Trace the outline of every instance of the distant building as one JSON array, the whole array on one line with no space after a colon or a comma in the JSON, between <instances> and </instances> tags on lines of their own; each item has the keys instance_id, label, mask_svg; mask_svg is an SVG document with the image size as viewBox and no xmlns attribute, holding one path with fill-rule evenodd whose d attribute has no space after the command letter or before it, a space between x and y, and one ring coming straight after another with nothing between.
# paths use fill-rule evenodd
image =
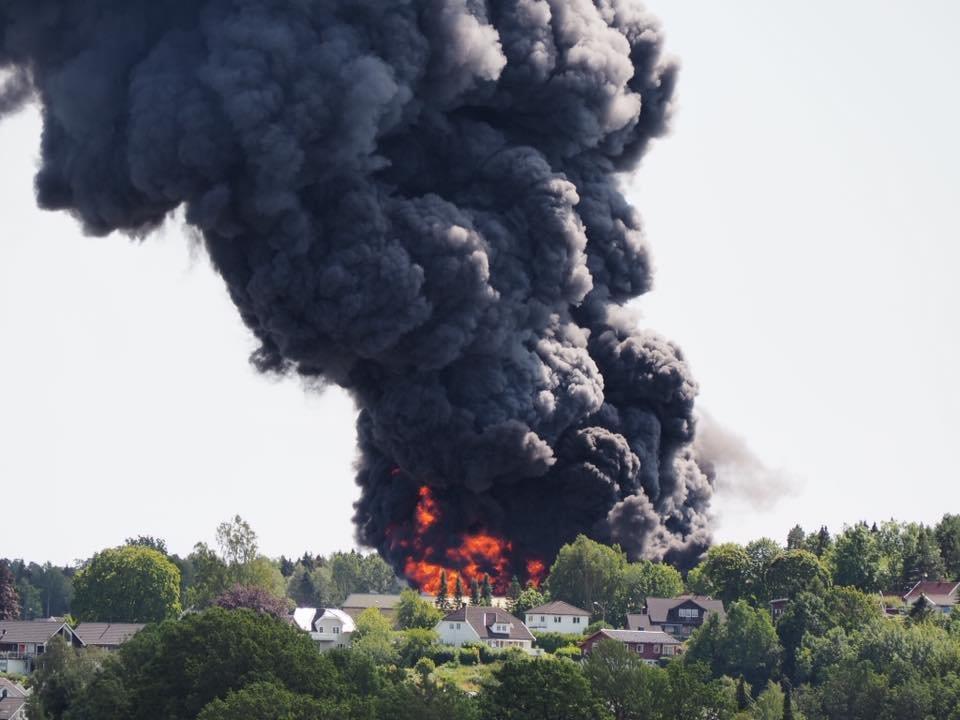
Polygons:
<instances>
[{"instance_id":1,"label":"distant building","mask_svg":"<svg viewBox=\"0 0 960 720\"><path fill-rule=\"evenodd\" d=\"M111 651L117 649L144 628L145 624L127 623L80 623L74 631L87 647L97 647Z\"/></svg>"},{"instance_id":2,"label":"distant building","mask_svg":"<svg viewBox=\"0 0 960 720\"><path fill-rule=\"evenodd\" d=\"M351 643L353 634L356 628L352 617L342 610L337 609L297 608L292 615L293 624L308 634L317 644L321 651L349 647Z\"/></svg>"},{"instance_id":3,"label":"distant building","mask_svg":"<svg viewBox=\"0 0 960 720\"><path fill-rule=\"evenodd\" d=\"M0 720L27 720L26 711L26 703L30 692L18 684L4 678L0 678Z\"/></svg>"},{"instance_id":4,"label":"distant building","mask_svg":"<svg viewBox=\"0 0 960 720\"><path fill-rule=\"evenodd\" d=\"M770 601L769 604L772 618L775 622L779 620L786 610L789 600L788 598L779 598Z\"/></svg>"},{"instance_id":5,"label":"distant building","mask_svg":"<svg viewBox=\"0 0 960 720\"><path fill-rule=\"evenodd\" d=\"M401 596L397 594L353 593L346 598L340 609L355 621L362 612L370 608L377 608L390 622L395 622L397 609Z\"/></svg>"},{"instance_id":6,"label":"distant building","mask_svg":"<svg viewBox=\"0 0 960 720\"><path fill-rule=\"evenodd\" d=\"M660 631L665 632L681 640L685 640L712 615L717 614L722 621L727 616L722 602L708 597L689 595L674 598L647 598L645 607L642 613L627 615L628 629L632 631Z\"/></svg>"},{"instance_id":7,"label":"distant building","mask_svg":"<svg viewBox=\"0 0 960 720\"><path fill-rule=\"evenodd\" d=\"M84 643L64 620L34 620L30 621L0 621L0 672L26 675L33 671L37 657L44 654L47 646L52 639L59 636L75 647L83 647Z\"/></svg>"},{"instance_id":8,"label":"distant building","mask_svg":"<svg viewBox=\"0 0 960 720\"><path fill-rule=\"evenodd\" d=\"M902 596L902 600L907 607L912 607L922 596L933 607L943 613L950 613L955 606L960 602L960 582L922 581L915 584L907 593Z\"/></svg>"},{"instance_id":9,"label":"distant building","mask_svg":"<svg viewBox=\"0 0 960 720\"><path fill-rule=\"evenodd\" d=\"M435 627L441 643L459 647L467 643L482 643L496 649L517 648L531 652L535 638L522 621L502 609L491 607L465 606L446 615Z\"/></svg>"},{"instance_id":10,"label":"distant building","mask_svg":"<svg viewBox=\"0 0 960 720\"><path fill-rule=\"evenodd\" d=\"M525 623L528 629L534 632L554 632L568 634L582 635L590 621L590 613L563 601L557 600L528 610L525 614Z\"/></svg>"},{"instance_id":11,"label":"distant building","mask_svg":"<svg viewBox=\"0 0 960 720\"><path fill-rule=\"evenodd\" d=\"M636 653L645 662L652 665L681 653L681 642L671 635L661 631L619 630L609 629L601 629L586 639L581 645L581 649L584 655L589 655L597 643L606 640L611 640L622 643L632 652Z\"/></svg>"}]
</instances>

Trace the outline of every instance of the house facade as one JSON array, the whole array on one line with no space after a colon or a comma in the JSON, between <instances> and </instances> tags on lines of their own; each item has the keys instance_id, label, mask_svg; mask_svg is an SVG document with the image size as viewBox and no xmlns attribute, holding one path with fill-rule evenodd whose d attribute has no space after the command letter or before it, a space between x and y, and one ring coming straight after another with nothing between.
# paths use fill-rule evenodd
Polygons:
<instances>
[{"instance_id":1,"label":"house facade","mask_svg":"<svg viewBox=\"0 0 960 720\"><path fill-rule=\"evenodd\" d=\"M465 606L446 615L435 627L437 633L442 644L460 647L468 643L481 643L497 649L518 648L531 652L535 638L523 622L500 608L475 606Z\"/></svg>"},{"instance_id":2,"label":"house facade","mask_svg":"<svg viewBox=\"0 0 960 720\"><path fill-rule=\"evenodd\" d=\"M401 596L397 594L353 593L346 598L340 609L355 621L362 612L370 608L377 608L381 614L395 624L397 608Z\"/></svg>"},{"instance_id":3,"label":"house facade","mask_svg":"<svg viewBox=\"0 0 960 720\"><path fill-rule=\"evenodd\" d=\"M563 601L554 601L529 610L525 614L525 623L528 629L534 632L553 632L565 634L582 635L590 620L590 614L586 611L571 605Z\"/></svg>"},{"instance_id":4,"label":"house facade","mask_svg":"<svg viewBox=\"0 0 960 720\"><path fill-rule=\"evenodd\" d=\"M44 654L47 645L56 637L61 637L67 642L76 647L84 647L82 639L62 620L33 620L31 621L0 621L0 672L26 675L33 671L37 658Z\"/></svg>"},{"instance_id":5,"label":"house facade","mask_svg":"<svg viewBox=\"0 0 960 720\"><path fill-rule=\"evenodd\" d=\"M321 651L336 649L342 649L350 646L355 629L355 625L352 617L342 610L337 609L297 608L292 615L293 624L309 634Z\"/></svg>"},{"instance_id":6,"label":"house facade","mask_svg":"<svg viewBox=\"0 0 960 720\"><path fill-rule=\"evenodd\" d=\"M960 601L960 582L922 581L915 584L902 598L905 605L911 607L923 597L933 607L942 613L949 614Z\"/></svg>"},{"instance_id":7,"label":"house facade","mask_svg":"<svg viewBox=\"0 0 960 720\"><path fill-rule=\"evenodd\" d=\"M664 632L680 640L685 640L712 615L716 614L724 621L726 614L722 601L701 596L685 595L675 598L647 598L646 604L642 613L627 615L628 629L632 631L657 631Z\"/></svg>"},{"instance_id":8,"label":"house facade","mask_svg":"<svg viewBox=\"0 0 960 720\"><path fill-rule=\"evenodd\" d=\"M76 627L75 631L86 647L98 647L110 651L116 650L145 627L145 624L127 623L81 623Z\"/></svg>"},{"instance_id":9,"label":"house facade","mask_svg":"<svg viewBox=\"0 0 960 720\"><path fill-rule=\"evenodd\" d=\"M769 605L772 619L776 622L783 616L789 603L789 598L779 598L770 601Z\"/></svg>"},{"instance_id":10,"label":"house facade","mask_svg":"<svg viewBox=\"0 0 960 720\"><path fill-rule=\"evenodd\" d=\"M649 631L602 629L586 639L581 645L581 649L584 655L589 655L597 643L610 640L622 643L632 652L637 654L645 662L652 665L671 658L681 653L681 642L671 635L661 631Z\"/></svg>"}]
</instances>

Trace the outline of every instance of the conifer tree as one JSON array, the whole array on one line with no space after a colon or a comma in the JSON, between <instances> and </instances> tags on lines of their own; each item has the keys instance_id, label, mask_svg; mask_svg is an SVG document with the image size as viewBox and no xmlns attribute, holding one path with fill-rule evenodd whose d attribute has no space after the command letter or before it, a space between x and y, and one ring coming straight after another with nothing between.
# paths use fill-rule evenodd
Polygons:
<instances>
[{"instance_id":1,"label":"conifer tree","mask_svg":"<svg viewBox=\"0 0 960 720\"><path fill-rule=\"evenodd\" d=\"M470 581L470 601L471 605L475 606L479 606L481 601L480 588L478 581L475 578Z\"/></svg>"},{"instance_id":2,"label":"conifer tree","mask_svg":"<svg viewBox=\"0 0 960 720\"><path fill-rule=\"evenodd\" d=\"M464 590L462 580L460 575L457 575L455 581L453 600L454 609L458 609L464 606Z\"/></svg>"},{"instance_id":3,"label":"conifer tree","mask_svg":"<svg viewBox=\"0 0 960 720\"><path fill-rule=\"evenodd\" d=\"M442 610L446 610L448 605L448 585L447 574L445 570L441 570L439 585L436 598L436 606Z\"/></svg>"},{"instance_id":4,"label":"conifer tree","mask_svg":"<svg viewBox=\"0 0 960 720\"><path fill-rule=\"evenodd\" d=\"M736 700L738 709L742 711L748 709L750 704L750 698L746 689L744 677L741 675L738 682L736 690Z\"/></svg>"},{"instance_id":5,"label":"conifer tree","mask_svg":"<svg viewBox=\"0 0 960 720\"><path fill-rule=\"evenodd\" d=\"M788 683L784 681L783 688L784 694L783 707L782 720L794 720L794 716L792 706L792 689Z\"/></svg>"},{"instance_id":6,"label":"conifer tree","mask_svg":"<svg viewBox=\"0 0 960 720\"><path fill-rule=\"evenodd\" d=\"M488 607L493 605L493 591L489 575L484 574L481 590L481 600L483 605Z\"/></svg>"}]
</instances>

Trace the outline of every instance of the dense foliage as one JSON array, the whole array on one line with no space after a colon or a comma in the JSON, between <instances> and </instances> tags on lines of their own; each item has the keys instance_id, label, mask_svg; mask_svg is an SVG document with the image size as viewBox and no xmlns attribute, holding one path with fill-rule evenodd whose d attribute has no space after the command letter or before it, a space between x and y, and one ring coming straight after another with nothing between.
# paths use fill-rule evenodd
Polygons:
<instances>
[{"instance_id":1,"label":"dense foliage","mask_svg":"<svg viewBox=\"0 0 960 720\"><path fill-rule=\"evenodd\" d=\"M78 573L74 581L73 614L82 621L136 622L157 622L177 616L181 612L180 597L180 573L177 567L158 551L145 547L128 545L119 548L107 549L95 556L85 568Z\"/></svg>"}]
</instances>

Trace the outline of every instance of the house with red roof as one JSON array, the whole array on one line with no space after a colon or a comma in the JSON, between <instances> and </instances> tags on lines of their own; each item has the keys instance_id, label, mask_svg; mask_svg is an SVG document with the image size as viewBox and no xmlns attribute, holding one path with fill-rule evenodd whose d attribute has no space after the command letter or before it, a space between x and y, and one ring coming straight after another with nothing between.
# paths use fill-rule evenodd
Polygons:
<instances>
[{"instance_id":1,"label":"house with red roof","mask_svg":"<svg viewBox=\"0 0 960 720\"><path fill-rule=\"evenodd\" d=\"M930 605L942 613L949 614L960 601L960 582L928 581L919 581L901 597L906 606L911 607L922 598Z\"/></svg>"},{"instance_id":2,"label":"house with red roof","mask_svg":"<svg viewBox=\"0 0 960 720\"><path fill-rule=\"evenodd\" d=\"M581 649L584 655L588 655L598 643L605 641L613 641L622 643L629 651L637 654L645 662L652 665L671 658L682 652L682 642L671 635L660 631L601 629L586 639L581 645Z\"/></svg>"}]
</instances>

